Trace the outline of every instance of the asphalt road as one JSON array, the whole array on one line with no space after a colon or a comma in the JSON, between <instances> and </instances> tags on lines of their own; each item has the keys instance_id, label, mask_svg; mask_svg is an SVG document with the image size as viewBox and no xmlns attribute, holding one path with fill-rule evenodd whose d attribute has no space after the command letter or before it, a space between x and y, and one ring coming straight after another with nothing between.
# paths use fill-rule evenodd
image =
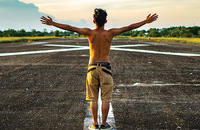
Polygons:
<instances>
[{"instance_id":1,"label":"asphalt road","mask_svg":"<svg viewBox=\"0 0 200 130\"><path fill-rule=\"evenodd\" d=\"M55 129L80 130L84 128L84 121L86 117L88 103L85 99L85 87L87 71L87 66L89 58L88 41L85 39L65 39L61 40L53 40L37 43L30 44L26 43L5 43L0 44L0 130L21 129ZM198 45L163 43L141 42L137 40L121 39L115 39L112 44L113 46L110 54L114 83L113 99L112 104L116 127L117 130L148 129L200 129L200 46Z\"/></svg>"}]
</instances>

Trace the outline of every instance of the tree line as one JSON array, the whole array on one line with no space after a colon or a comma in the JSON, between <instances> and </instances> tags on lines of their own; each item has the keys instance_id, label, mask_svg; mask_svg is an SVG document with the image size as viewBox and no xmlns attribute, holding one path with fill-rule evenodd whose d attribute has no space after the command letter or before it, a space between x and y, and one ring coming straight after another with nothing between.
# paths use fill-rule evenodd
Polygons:
<instances>
[{"instance_id":1,"label":"tree line","mask_svg":"<svg viewBox=\"0 0 200 130\"><path fill-rule=\"evenodd\" d=\"M191 27L179 26L181 27L174 27L158 29L159 28L152 28L146 31L147 30L134 30L130 31L120 34L122 36L127 36L138 37L136 36L143 37L184 37L188 38L193 37L195 38L200 37L200 28L199 26L195 26ZM23 29L19 30L9 29L8 30L0 31L0 37L16 37L29 36L33 37L38 36L57 36L55 37L70 36L76 35L80 36L80 34L77 34L73 32L67 31L61 31L55 30L57 31L52 31L48 32L46 28L42 31L37 31L34 29L30 30L32 31L27 31Z\"/></svg>"},{"instance_id":2,"label":"tree line","mask_svg":"<svg viewBox=\"0 0 200 130\"><path fill-rule=\"evenodd\" d=\"M29 37L44 36L54 36L58 37L67 36L75 35L75 33L74 32L66 31L61 31L55 30L57 31L52 31L48 32L47 29L45 29L42 31L37 31L34 29L30 30L32 31L27 31L23 29L19 30L10 29L2 31L0 29L0 37Z\"/></svg>"},{"instance_id":3,"label":"tree line","mask_svg":"<svg viewBox=\"0 0 200 130\"><path fill-rule=\"evenodd\" d=\"M195 38L200 37L200 27L196 26L192 27L187 27L181 26L179 27L174 27L158 29L156 28L152 28L147 31L145 30L138 31L136 30L137 31L132 31L126 32L121 35L126 36L138 37L136 36L143 37L147 37L145 36L152 37L174 37L181 38L179 37L185 38L183 37L188 38L194 37Z\"/></svg>"}]
</instances>

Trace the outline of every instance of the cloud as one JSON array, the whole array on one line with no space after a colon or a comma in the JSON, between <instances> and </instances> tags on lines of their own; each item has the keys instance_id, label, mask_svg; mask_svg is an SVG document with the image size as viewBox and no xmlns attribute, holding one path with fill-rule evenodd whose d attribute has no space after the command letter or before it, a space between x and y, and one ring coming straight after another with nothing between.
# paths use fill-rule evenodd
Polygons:
<instances>
[{"instance_id":1,"label":"cloud","mask_svg":"<svg viewBox=\"0 0 200 130\"><path fill-rule=\"evenodd\" d=\"M92 17L94 8L102 8L107 10L108 14L108 23L106 24L106 28L119 27L144 20L149 13L158 13L159 17L157 21L151 24L145 26L139 29L148 29L152 27L160 28L164 27L177 26L191 26L195 23L198 27L200 24L200 20L199 13L200 9L198 5L200 4L200 0L167 0L163 1L159 0L0 0L0 30L10 28L23 28L27 29L32 28L41 29L46 28L49 30L54 30L58 28L46 26L41 24L39 20L40 16L49 14L54 17L53 19L59 22L68 24L79 27L89 27L93 28L95 26L92 22Z\"/></svg>"},{"instance_id":2,"label":"cloud","mask_svg":"<svg viewBox=\"0 0 200 130\"><path fill-rule=\"evenodd\" d=\"M18 0L0 0L0 30L14 29L18 30L22 29L29 30L34 29L38 30L43 31L44 28L47 28L48 31L53 30L62 30L54 27L41 24L40 19L41 16L51 16L53 19L62 23L71 24L69 25L80 27L87 27L89 26L86 21L85 19L73 20L56 20L56 19L53 15L49 15L49 13L44 13L40 12L38 7L35 5L31 3L25 3Z\"/></svg>"},{"instance_id":3,"label":"cloud","mask_svg":"<svg viewBox=\"0 0 200 130\"><path fill-rule=\"evenodd\" d=\"M42 30L46 27L40 23L40 17L47 14L39 12L39 8L37 7L33 4L28 4L21 2L17 0L0 0L0 30L13 29L19 30L20 29L24 29L29 30L33 29Z\"/></svg>"},{"instance_id":4,"label":"cloud","mask_svg":"<svg viewBox=\"0 0 200 130\"><path fill-rule=\"evenodd\" d=\"M145 19L146 16L150 13L158 13L159 17L158 21L154 23L149 25L145 25L143 29L147 29L151 27L156 27L163 28L161 27L180 26L191 26L195 23L200 26L199 20L200 21L199 13L200 9L198 6L200 2L199 0L160 0L58 0L60 1L54 0L39 0L20 0L28 3L32 3L36 4L39 8L41 12L46 13L53 15L56 19L60 21L74 21L78 22L82 19L85 19L89 25L89 27L94 27L92 20L93 8L102 8L107 10L108 14L108 24L106 24L106 28L116 27L120 27L131 23L138 22ZM86 28L88 26L85 24Z\"/></svg>"}]
</instances>

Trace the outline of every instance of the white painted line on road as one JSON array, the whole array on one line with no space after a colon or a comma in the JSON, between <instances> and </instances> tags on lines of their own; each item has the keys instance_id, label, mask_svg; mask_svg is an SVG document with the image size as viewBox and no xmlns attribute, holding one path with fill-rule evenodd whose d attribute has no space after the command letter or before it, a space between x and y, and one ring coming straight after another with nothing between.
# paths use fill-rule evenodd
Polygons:
<instances>
[{"instance_id":1,"label":"white painted line on road","mask_svg":"<svg viewBox=\"0 0 200 130\"><path fill-rule=\"evenodd\" d=\"M83 130L88 130L88 128L93 122L92 116L90 110L90 102L88 102L86 113L86 116L84 120L84 126Z\"/></svg>"},{"instance_id":2,"label":"white painted line on road","mask_svg":"<svg viewBox=\"0 0 200 130\"><path fill-rule=\"evenodd\" d=\"M123 51L134 52L146 53L157 54L169 55L178 56L198 56L196 57L200 56L200 54L185 53L180 53L166 52L162 52L156 51L146 50L132 49L120 49L122 48L111 47L111 50Z\"/></svg>"},{"instance_id":3,"label":"white painted line on road","mask_svg":"<svg viewBox=\"0 0 200 130\"><path fill-rule=\"evenodd\" d=\"M196 86L200 86L200 84L188 84L174 83L162 83L164 84L160 83L156 84L156 83L149 84L145 83L136 83L132 84L120 84L115 86L122 87L126 87L124 86L129 87L154 87L158 86L156 87L167 86L192 86L190 85Z\"/></svg>"},{"instance_id":4,"label":"white painted line on road","mask_svg":"<svg viewBox=\"0 0 200 130\"><path fill-rule=\"evenodd\" d=\"M47 45L42 45L45 46L58 47L73 47L77 48L84 47L90 47L88 46L83 46L69 45L64 45L50 44L45 44Z\"/></svg>"},{"instance_id":5,"label":"white painted line on road","mask_svg":"<svg viewBox=\"0 0 200 130\"><path fill-rule=\"evenodd\" d=\"M141 42L144 43L154 45L170 45L168 44L167 44L159 42Z\"/></svg>"},{"instance_id":6,"label":"white painted line on road","mask_svg":"<svg viewBox=\"0 0 200 130\"><path fill-rule=\"evenodd\" d=\"M107 123L110 124L113 128L117 128L115 126L115 120L113 112L113 110L111 102L110 103L109 110L107 119ZM98 117L98 123L101 124L102 118L102 113L101 108L102 104L101 95L101 89L99 89L98 104L98 115L99 119Z\"/></svg>"},{"instance_id":7,"label":"white painted line on road","mask_svg":"<svg viewBox=\"0 0 200 130\"><path fill-rule=\"evenodd\" d=\"M34 42L36 43L31 43L25 45L37 45L51 43L49 42Z\"/></svg>"},{"instance_id":8,"label":"white painted line on road","mask_svg":"<svg viewBox=\"0 0 200 130\"><path fill-rule=\"evenodd\" d=\"M151 45L143 44L136 44L134 45L116 45L110 47L112 48L114 48L121 47L119 48L124 47L140 47L145 46L149 46Z\"/></svg>"},{"instance_id":9,"label":"white painted line on road","mask_svg":"<svg viewBox=\"0 0 200 130\"><path fill-rule=\"evenodd\" d=\"M87 110L86 113L86 117L84 121L84 128L82 129L87 130L88 130L88 128L93 122L92 116L90 110L90 103L88 102ZM107 119L107 123L111 125L113 129L111 130L115 130L116 126L115 125L115 120L113 112L112 104L110 102L110 105ZM99 89L98 104L98 124L101 125L102 117L102 113L101 108L102 104L101 97L101 89Z\"/></svg>"},{"instance_id":10,"label":"white painted line on road","mask_svg":"<svg viewBox=\"0 0 200 130\"><path fill-rule=\"evenodd\" d=\"M4 53L0 53L0 56L9 56L20 55L35 54L47 53L58 52L63 52L72 51L83 50L87 50L90 48L88 47L83 47L81 48L77 48L63 49L58 49L50 50L36 51L21 52Z\"/></svg>"},{"instance_id":11,"label":"white painted line on road","mask_svg":"<svg viewBox=\"0 0 200 130\"><path fill-rule=\"evenodd\" d=\"M134 45L117 45L111 46L111 48L122 47L140 47L145 46L149 46L151 45L143 44L138 44ZM46 46L59 47L90 47L88 46L84 46L70 45L63 45L51 44L47 44L42 46Z\"/></svg>"},{"instance_id":12,"label":"white painted line on road","mask_svg":"<svg viewBox=\"0 0 200 130\"><path fill-rule=\"evenodd\" d=\"M8 56L19 55L36 54L45 53L58 52L73 51L84 50L88 50L89 48L89 46L84 46L68 45L61 45L51 44L47 44L42 46L62 47L72 47L74 48L62 49L49 50L37 51L20 52L4 53L0 53L0 56ZM156 51L148 50L131 49L122 48L125 47L129 47L146 46L150 46L148 45L142 44L138 44L136 45L123 45L111 46L110 50L122 51L135 52L143 53L158 54L166 55L181 56L192 56L199 57L200 55L200 54L184 53L165 52ZM45 43L44 41L43 43Z\"/></svg>"}]
</instances>

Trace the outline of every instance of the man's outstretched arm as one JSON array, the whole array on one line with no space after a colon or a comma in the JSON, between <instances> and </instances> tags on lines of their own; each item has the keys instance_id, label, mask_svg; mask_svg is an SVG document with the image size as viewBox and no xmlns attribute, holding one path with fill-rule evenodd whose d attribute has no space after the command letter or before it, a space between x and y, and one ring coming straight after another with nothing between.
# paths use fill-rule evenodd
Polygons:
<instances>
[{"instance_id":1,"label":"man's outstretched arm","mask_svg":"<svg viewBox=\"0 0 200 130\"><path fill-rule=\"evenodd\" d=\"M86 36L89 36L91 32L91 30L87 28L79 28L71 26L66 24L62 24L54 22L51 17L47 16L49 18L47 18L43 16L42 15L40 22L41 20L42 24L46 24L46 25L58 27L58 28L70 31L80 33L78 34L82 34Z\"/></svg>"},{"instance_id":2,"label":"man's outstretched arm","mask_svg":"<svg viewBox=\"0 0 200 130\"><path fill-rule=\"evenodd\" d=\"M158 15L157 14L153 14L151 17L151 14L149 14L146 19L146 20L136 23L132 24L131 25L120 28L112 29L109 30L113 35L114 36L118 35L124 32L132 30L140 27L148 23L152 23L154 21L158 18Z\"/></svg>"}]
</instances>

